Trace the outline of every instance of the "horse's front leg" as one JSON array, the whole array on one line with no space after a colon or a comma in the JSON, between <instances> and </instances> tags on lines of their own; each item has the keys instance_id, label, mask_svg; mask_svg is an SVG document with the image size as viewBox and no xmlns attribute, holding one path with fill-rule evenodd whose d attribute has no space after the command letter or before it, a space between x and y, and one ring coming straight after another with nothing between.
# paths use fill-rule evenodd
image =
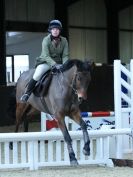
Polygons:
<instances>
[{"instance_id":1,"label":"horse's front leg","mask_svg":"<svg viewBox=\"0 0 133 177\"><path fill-rule=\"evenodd\" d=\"M78 165L77 159L76 159L74 151L72 145L72 140L66 126L65 122L64 117L62 118L58 118L57 121L58 125L61 130L63 134L64 139L67 144L68 151L70 160L70 164L73 166Z\"/></svg>"},{"instance_id":2,"label":"horse's front leg","mask_svg":"<svg viewBox=\"0 0 133 177\"><path fill-rule=\"evenodd\" d=\"M70 115L73 120L78 124L79 124L83 132L84 144L83 151L84 155L88 155L89 157L90 153L90 141L87 129L87 125L86 124L82 118L80 112L81 111L76 111L75 113L75 111L70 114L72 115Z\"/></svg>"}]
</instances>

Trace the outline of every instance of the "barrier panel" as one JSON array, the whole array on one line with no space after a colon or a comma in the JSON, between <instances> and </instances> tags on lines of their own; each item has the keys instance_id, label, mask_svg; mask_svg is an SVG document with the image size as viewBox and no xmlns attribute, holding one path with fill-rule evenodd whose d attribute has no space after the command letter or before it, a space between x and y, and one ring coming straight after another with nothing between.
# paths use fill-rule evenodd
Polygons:
<instances>
[{"instance_id":1,"label":"barrier panel","mask_svg":"<svg viewBox=\"0 0 133 177\"><path fill-rule=\"evenodd\" d=\"M70 165L69 159L67 151L66 143L64 143L62 133L59 131L46 131L48 132L16 133L0 133L0 169L21 168L28 168L31 170L36 170L41 167L52 166L59 166ZM88 131L90 136L91 144L90 142L91 155L88 157L83 155L82 150L84 144L83 139L82 131L71 131L70 134L72 138L74 151L80 165L81 164L93 164L102 165L113 166L112 160L109 159L109 142L110 136L116 136L126 134L128 135L131 134L131 129L115 129L107 130L109 129L101 130L92 130ZM13 142L13 150L10 150L9 146L10 142ZM53 139L54 136L54 141Z\"/></svg>"}]
</instances>

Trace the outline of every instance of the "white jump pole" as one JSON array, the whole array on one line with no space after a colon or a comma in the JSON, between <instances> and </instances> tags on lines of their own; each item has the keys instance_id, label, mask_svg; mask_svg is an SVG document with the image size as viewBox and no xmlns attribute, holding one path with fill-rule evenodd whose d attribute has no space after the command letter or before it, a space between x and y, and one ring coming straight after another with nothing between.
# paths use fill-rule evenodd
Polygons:
<instances>
[{"instance_id":1,"label":"white jump pole","mask_svg":"<svg viewBox=\"0 0 133 177\"><path fill-rule=\"evenodd\" d=\"M133 129L133 59L131 59L130 64L131 80L131 107L130 120L130 128Z\"/></svg>"},{"instance_id":2,"label":"white jump pole","mask_svg":"<svg viewBox=\"0 0 133 177\"><path fill-rule=\"evenodd\" d=\"M46 113L42 112L41 113L41 132L45 132L46 130Z\"/></svg>"},{"instance_id":3,"label":"white jump pole","mask_svg":"<svg viewBox=\"0 0 133 177\"><path fill-rule=\"evenodd\" d=\"M120 64L121 66L120 60L115 60L114 63L114 102L115 118L115 128L120 128L122 127L121 116L122 112L121 111L121 71Z\"/></svg>"},{"instance_id":4,"label":"white jump pole","mask_svg":"<svg viewBox=\"0 0 133 177\"><path fill-rule=\"evenodd\" d=\"M118 129L122 127L122 114L121 105L122 107L121 102L121 64L120 60L114 60L114 102L115 118L115 128ZM116 158L122 158L122 136L119 135L117 139L116 146Z\"/></svg>"}]
</instances>

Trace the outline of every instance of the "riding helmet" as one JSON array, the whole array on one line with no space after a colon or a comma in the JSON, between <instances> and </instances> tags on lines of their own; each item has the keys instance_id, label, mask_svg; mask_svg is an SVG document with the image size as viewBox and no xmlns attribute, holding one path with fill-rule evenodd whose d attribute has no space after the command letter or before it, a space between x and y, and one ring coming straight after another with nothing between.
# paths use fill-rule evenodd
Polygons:
<instances>
[{"instance_id":1,"label":"riding helmet","mask_svg":"<svg viewBox=\"0 0 133 177\"><path fill-rule=\"evenodd\" d=\"M57 29L62 30L62 23L58 20L53 20L51 21L50 21L48 29L49 33L50 32L52 28L59 28Z\"/></svg>"}]
</instances>

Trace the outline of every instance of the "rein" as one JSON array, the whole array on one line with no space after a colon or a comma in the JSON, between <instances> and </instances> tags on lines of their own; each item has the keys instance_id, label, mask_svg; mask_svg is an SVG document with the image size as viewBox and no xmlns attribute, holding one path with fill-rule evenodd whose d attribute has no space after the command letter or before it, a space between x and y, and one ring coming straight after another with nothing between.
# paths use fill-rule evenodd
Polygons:
<instances>
[{"instance_id":1,"label":"rein","mask_svg":"<svg viewBox=\"0 0 133 177\"><path fill-rule=\"evenodd\" d=\"M70 84L64 75L62 71L60 71L61 75L62 75L62 79L64 79L69 87L73 89L71 90L73 90L75 95L79 95L78 94L76 87L76 77L78 73L76 70L74 73L74 78L73 76L72 80L71 84ZM60 85L61 85L61 84L60 83Z\"/></svg>"}]
</instances>

